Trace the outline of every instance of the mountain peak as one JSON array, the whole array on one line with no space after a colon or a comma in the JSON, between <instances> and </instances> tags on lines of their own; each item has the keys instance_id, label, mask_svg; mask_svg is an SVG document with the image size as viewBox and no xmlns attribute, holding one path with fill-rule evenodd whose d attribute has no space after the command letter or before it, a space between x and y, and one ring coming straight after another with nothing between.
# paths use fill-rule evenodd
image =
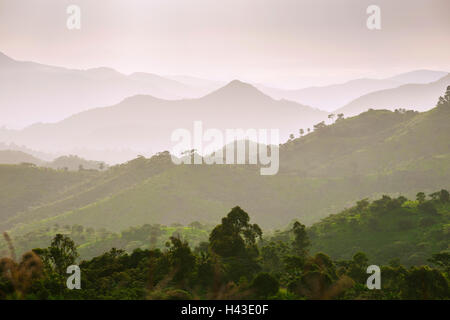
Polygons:
<instances>
[{"instance_id":1,"label":"mountain peak","mask_svg":"<svg viewBox=\"0 0 450 320\"><path fill-rule=\"evenodd\" d=\"M226 85L222 87L208 95L209 97L230 98L234 99L257 98L263 98L270 99L269 97L260 91L252 85L248 83L243 82L239 80L233 80Z\"/></svg>"},{"instance_id":2,"label":"mountain peak","mask_svg":"<svg viewBox=\"0 0 450 320\"><path fill-rule=\"evenodd\" d=\"M233 90L252 90L260 92L254 87L254 86L248 83L235 79L230 82L221 89L223 89L227 88Z\"/></svg>"}]
</instances>

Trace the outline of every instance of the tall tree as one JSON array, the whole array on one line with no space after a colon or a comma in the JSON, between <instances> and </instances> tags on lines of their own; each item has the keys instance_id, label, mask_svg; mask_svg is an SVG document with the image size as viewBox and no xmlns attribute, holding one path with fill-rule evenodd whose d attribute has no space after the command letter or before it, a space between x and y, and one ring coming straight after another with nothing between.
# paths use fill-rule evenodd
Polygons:
<instances>
[{"instance_id":1,"label":"tall tree","mask_svg":"<svg viewBox=\"0 0 450 320\"><path fill-rule=\"evenodd\" d=\"M76 247L74 241L68 237L61 234L57 234L52 241L50 246L46 249L34 249L33 251L39 255L42 259L46 267L61 276L66 275L67 266L74 265L79 255L78 255Z\"/></svg>"},{"instance_id":2,"label":"tall tree","mask_svg":"<svg viewBox=\"0 0 450 320\"><path fill-rule=\"evenodd\" d=\"M419 192L418 194L417 192L416 199L419 203L423 203L425 200L426 196L424 192Z\"/></svg>"},{"instance_id":3,"label":"tall tree","mask_svg":"<svg viewBox=\"0 0 450 320\"><path fill-rule=\"evenodd\" d=\"M210 247L212 252L223 258L230 278L237 281L242 276L251 277L258 268L257 260L259 253L256 243L257 238L262 238L262 231L257 224L250 224L250 219L248 214L238 206L230 211L227 216L222 219L222 223L214 228L210 235Z\"/></svg>"},{"instance_id":4,"label":"tall tree","mask_svg":"<svg viewBox=\"0 0 450 320\"><path fill-rule=\"evenodd\" d=\"M307 255L309 246L310 246L310 242L307 234L305 225L301 224L300 222L296 221L293 226L292 231L294 235L294 239L292 245L294 252L297 256L305 257Z\"/></svg>"}]
</instances>

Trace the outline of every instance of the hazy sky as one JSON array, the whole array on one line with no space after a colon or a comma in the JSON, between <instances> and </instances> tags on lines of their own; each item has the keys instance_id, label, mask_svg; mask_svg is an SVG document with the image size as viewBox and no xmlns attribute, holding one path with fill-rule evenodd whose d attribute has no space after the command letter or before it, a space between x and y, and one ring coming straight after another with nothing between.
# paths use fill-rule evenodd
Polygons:
<instances>
[{"instance_id":1,"label":"hazy sky","mask_svg":"<svg viewBox=\"0 0 450 320\"><path fill-rule=\"evenodd\" d=\"M320 79L310 84L321 84L358 77L381 77L421 68L450 71L450 0L221 0L0 0L0 51L16 59L77 68L108 66L126 73L142 71L166 75L184 74L223 80L238 78L248 81L263 82L280 86L303 86L303 77ZM66 28L66 9L69 4L80 5L82 12L81 30L71 31ZM369 31L366 26L366 8L373 3L381 7L382 30Z\"/></svg>"}]
</instances>

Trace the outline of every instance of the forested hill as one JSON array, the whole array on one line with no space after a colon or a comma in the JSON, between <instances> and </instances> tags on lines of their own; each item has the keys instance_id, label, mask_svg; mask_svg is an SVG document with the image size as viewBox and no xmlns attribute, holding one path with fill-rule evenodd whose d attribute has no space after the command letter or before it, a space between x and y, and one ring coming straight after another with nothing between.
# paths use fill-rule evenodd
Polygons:
<instances>
[{"instance_id":1,"label":"forested hill","mask_svg":"<svg viewBox=\"0 0 450 320\"><path fill-rule=\"evenodd\" d=\"M286 230L268 234L251 221L249 214L236 206L212 229L195 222L186 227L178 226L145 225L114 234L78 226L48 229L11 239L5 232L5 242L0 243L0 256L10 253L11 258L0 258L0 298L59 299L302 299L449 299L450 254L447 250L450 195L446 189L428 195L417 193L415 202L402 197L392 198L385 196L375 201L360 200L355 207L328 218L308 229L298 221L293 222ZM68 290L65 285L66 267L76 263L83 269L82 290ZM378 290L370 290L366 284L368 266L374 264L381 269L382 285ZM21 252L27 250L20 260L15 257L15 252Z\"/></svg>"},{"instance_id":2,"label":"forested hill","mask_svg":"<svg viewBox=\"0 0 450 320\"><path fill-rule=\"evenodd\" d=\"M26 232L40 226L74 224L117 231L147 223L170 224L176 222L186 224L196 220L205 223L215 223L229 208L239 205L252 214L252 218L265 228L281 227L295 219L311 224L332 213L338 212L361 198L375 198L384 194L413 196L419 191L430 192L437 189L448 188L450 176L450 105L444 98L439 106L427 112L421 113L403 111L370 110L358 116L346 119L339 118L332 125L318 124L313 132L282 145L280 149L280 172L273 176L261 176L256 166L202 165L173 165L167 152L156 155L150 159L140 158L102 172L86 171L62 174L58 171L18 166L1 166L0 183L4 189L1 211L4 218L0 224L0 230L14 229L14 232ZM53 176L63 177L64 187L57 190L44 188L19 178L27 170L42 176L40 181L53 181ZM15 189L8 189L11 180ZM11 204L26 203L26 207Z\"/></svg>"},{"instance_id":3,"label":"forested hill","mask_svg":"<svg viewBox=\"0 0 450 320\"><path fill-rule=\"evenodd\" d=\"M378 199L371 202L366 199L359 200L356 205L337 214L332 215L313 225L308 231L312 244L312 252L326 252L334 259L339 260L350 259L356 252L364 252L369 255L372 263L377 264L386 264L394 260L407 265L419 265L426 264L428 258L434 253L449 250L450 236L450 197L448 191L444 189L427 195L421 192L417 194L415 200L409 200L402 196L394 198L385 195Z\"/></svg>"},{"instance_id":4,"label":"forested hill","mask_svg":"<svg viewBox=\"0 0 450 320\"><path fill-rule=\"evenodd\" d=\"M411 168L424 169L433 163L448 160L450 153L450 107L441 106L424 113L401 110L393 112L386 110L370 110L355 117L337 121L331 126L319 126L315 132L304 137L283 145L284 150L280 152L282 168L286 171L296 173L300 172L310 176L343 177L358 175L385 173ZM443 166L433 166L438 170Z\"/></svg>"},{"instance_id":5,"label":"forested hill","mask_svg":"<svg viewBox=\"0 0 450 320\"><path fill-rule=\"evenodd\" d=\"M448 191L444 189L428 194L420 192L413 198L383 196L373 201L362 199L349 208L325 218L306 229L311 243L311 253L325 252L335 261L351 259L357 252L366 252L371 263L379 265L396 261L408 266L427 264L427 260L435 253L449 250L450 234L450 197ZM86 228L79 224L45 226L21 236L14 237L13 242L17 255L36 247L47 247L56 233L71 237L77 246L81 259L89 259L115 248L131 252L136 249L158 248L162 250L171 236L176 236L188 242L192 248L201 247L203 242L206 242L214 225L205 225L195 221L185 225L175 223L169 226L158 224L146 224L112 233L104 229ZM264 230L264 236L261 245L291 238L292 222L284 231ZM7 244L0 240L0 256L7 253Z\"/></svg>"}]
</instances>

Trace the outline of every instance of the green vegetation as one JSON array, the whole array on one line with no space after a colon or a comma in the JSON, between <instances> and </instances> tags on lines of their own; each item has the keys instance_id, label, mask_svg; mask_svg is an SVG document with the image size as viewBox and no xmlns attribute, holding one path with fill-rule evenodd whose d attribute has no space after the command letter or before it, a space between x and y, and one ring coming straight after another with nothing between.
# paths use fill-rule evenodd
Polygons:
<instances>
[{"instance_id":1,"label":"green vegetation","mask_svg":"<svg viewBox=\"0 0 450 320\"><path fill-rule=\"evenodd\" d=\"M51 181L53 175L67 176L66 187L49 193L53 196L49 200L39 194L49 186L40 187L41 183L31 184L32 176L43 172L40 168L24 168L20 166L2 166L1 185L5 187L9 177L21 174L27 175L28 179L13 179L17 186L2 193L5 201L19 204L17 208L4 208L1 213L8 218L0 220L0 231L8 230L13 234L22 234L55 224L64 225L79 224L97 229L104 228L117 232L133 226L159 223L169 225L175 222L187 224L194 220L204 223L217 223L224 211L238 203L253 214L263 228L279 228L298 218L308 225L344 208L361 198L376 198L384 194L395 197L401 193L409 197L414 196L420 189L429 192L438 188L447 188L450 180L450 152L448 142L450 138L450 108L444 103L430 111L422 113L400 110L394 112L383 110L372 110L355 117L346 119L340 118L332 125L319 127L316 131L282 145L280 149L280 172L274 176L260 176L257 166L203 165L173 165L168 152L158 154L149 159L141 157L122 165L112 167L102 172L84 170L71 173L80 181L69 181L70 173L46 171L47 177L43 176L42 181Z\"/></svg>"},{"instance_id":2,"label":"green vegetation","mask_svg":"<svg viewBox=\"0 0 450 320\"><path fill-rule=\"evenodd\" d=\"M450 179L450 87L434 109L426 112L371 110L356 117L345 119L340 115L333 125L317 124L313 132L280 146L280 173L274 176L260 176L258 166L242 165L173 165L169 152L162 152L149 159L143 157L103 170L56 170L36 167L30 164L0 165L0 231L8 231L0 250L12 257L0 259L0 298L179 299L202 298L226 299L262 298L287 299L449 299L450 196L447 190ZM83 290L67 291L64 287L62 270L79 256L82 260ZM383 289L372 291L365 288L368 264L380 265L383 276ZM287 230L270 232L263 236L263 231L287 226ZM230 207L234 207L226 217L219 219ZM21 262L16 260L16 254L23 254ZM246 211L252 212L253 225Z\"/></svg>"},{"instance_id":3,"label":"green vegetation","mask_svg":"<svg viewBox=\"0 0 450 320\"><path fill-rule=\"evenodd\" d=\"M71 238L77 245L77 249L82 259L90 259L107 251L112 248L122 249L130 253L135 249L162 249L166 248L167 241L171 236L180 237L184 239L194 246L200 245L201 242L207 241L212 226L203 225L198 222L194 222L186 226L174 223L170 226L145 224L139 227L131 227L121 232L115 233L102 228L101 229L87 228L80 225L67 225L61 226L57 224L50 227L41 228L20 236L12 236L16 254L20 255L30 250L31 248L44 247L48 246L55 234L61 234ZM8 248L8 244L4 242L0 242L0 256L7 256Z\"/></svg>"},{"instance_id":4,"label":"green vegetation","mask_svg":"<svg viewBox=\"0 0 450 320\"><path fill-rule=\"evenodd\" d=\"M361 251L370 253L372 263L377 264L389 263L393 258L408 266L424 264L433 253L449 249L450 237L450 204L447 191L443 190L437 193L433 193L430 200L425 200L423 193L417 193L417 201L410 201L403 197L392 198L388 196L384 196L380 199L370 202L366 199L357 202L356 206L349 208L338 214L329 216L309 229L308 233L313 242L312 250L326 252L335 259L349 259L354 252Z\"/></svg>"},{"instance_id":5,"label":"green vegetation","mask_svg":"<svg viewBox=\"0 0 450 320\"><path fill-rule=\"evenodd\" d=\"M25 253L19 263L10 258L0 259L0 299L250 299L254 298L263 299L450 299L449 281L450 253L443 251L429 256L428 265L405 267L397 260L381 266L382 288L378 290L369 290L366 286L367 274L366 270L371 260L361 251L344 260L335 260L323 253L312 253L316 241L311 238L312 248L304 225L296 221L291 228L265 239L261 230L257 224L251 224L248 214L239 207L234 207L209 234L209 241L201 243L193 249L181 235L172 235L164 250L158 248L146 249L136 248L131 253L115 248L89 260L83 260L79 265L82 271L81 290L68 290L65 285L65 269L76 261L78 254L75 243L68 237L58 233L47 249L38 249ZM150 242L159 233L154 226L146 226L122 233L122 237L145 239ZM383 198L367 205L371 207L382 206L386 214L393 214L398 208L391 208L394 202L406 203L406 199L390 199ZM440 192L441 197L428 203L445 200L445 193ZM12 250L11 240L6 236ZM363 200L365 208L368 201Z\"/></svg>"},{"instance_id":6,"label":"green vegetation","mask_svg":"<svg viewBox=\"0 0 450 320\"><path fill-rule=\"evenodd\" d=\"M28 210L33 210L33 207L37 207L45 203L51 203L57 199L68 190L84 182L95 178L99 173L90 171L76 172L68 172L61 170L55 170L44 168L39 168L26 164L21 165L0 165L0 224L10 218L15 216L20 212Z\"/></svg>"}]
</instances>

